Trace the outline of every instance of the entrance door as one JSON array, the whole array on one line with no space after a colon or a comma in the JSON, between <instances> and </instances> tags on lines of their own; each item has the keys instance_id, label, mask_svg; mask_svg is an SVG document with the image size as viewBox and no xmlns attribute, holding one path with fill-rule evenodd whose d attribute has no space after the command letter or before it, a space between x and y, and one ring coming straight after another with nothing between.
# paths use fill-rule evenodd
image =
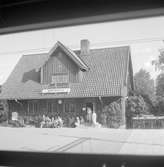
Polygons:
<instances>
[{"instance_id":1,"label":"entrance door","mask_svg":"<svg viewBox=\"0 0 164 167\"><path fill-rule=\"evenodd\" d=\"M86 109L89 108L93 111L93 103L89 102L91 103L86 103Z\"/></svg>"},{"instance_id":2,"label":"entrance door","mask_svg":"<svg viewBox=\"0 0 164 167\"><path fill-rule=\"evenodd\" d=\"M89 126L91 125L92 121L92 117L93 107L93 103L89 102L90 103L86 103L86 120Z\"/></svg>"}]
</instances>

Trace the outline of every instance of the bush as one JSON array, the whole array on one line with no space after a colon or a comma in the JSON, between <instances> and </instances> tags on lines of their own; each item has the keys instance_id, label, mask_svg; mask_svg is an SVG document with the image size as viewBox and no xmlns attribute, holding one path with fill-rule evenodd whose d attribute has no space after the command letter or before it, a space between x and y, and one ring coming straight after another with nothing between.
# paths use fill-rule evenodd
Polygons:
<instances>
[{"instance_id":1,"label":"bush","mask_svg":"<svg viewBox=\"0 0 164 167\"><path fill-rule=\"evenodd\" d=\"M33 121L32 124L36 127L40 127L40 123L41 123L43 118L42 117L40 114L39 116L35 116Z\"/></svg>"},{"instance_id":2,"label":"bush","mask_svg":"<svg viewBox=\"0 0 164 167\"><path fill-rule=\"evenodd\" d=\"M24 126L21 122L14 120L9 120L8 123L10 125L12 125L12 127L24 127Z\"/></svg>"},{"instance_id":3,"label":"bush","mask_svg":"<svg viewBox=\"0 0 164 167\"><path fill-rule=\"evenodd\" d=\"M155 106L155 110L154 115L164 115L164 97L158 96L156 100Z\"/></svg>"},{"instance_id":4,"label":"bush","mask_svg":"<svg viewBox=\"0 0 164 167\"><path fill-rule=\"evenodd\" d=\"M107 115L106 116L106 121L102 121L102 122L106 122L108 127L113 128L119 128L121 124L122 120L122 116L121 114L122 112L120 102L116 101L118 102L114 102L110 104L105 106L103 110L103 114Z\"/></svg>"},{"instance_id":5,"label":"bush","mask_svg":"<svg viewBox=\"0 0 164 167\"><path fill-rule=\"evenodd\" d=\"M148 114L147 109L147 105L144 100L142 96L132 96L128 97L128 98L126 102L126 116L128 117L137 116L141 116L143 114Z\"/></svg>"},{"instance_id":6,"label":"bush","mask_svg":"<svg viewBox=\"0 0 164 167\"><path fill-rule=\"evenodd\" d=\"M128 97L128 98L126 102L126 122L127 128L130 128L132 125L132 117L141 116L143 114L149 114L148 111L148 106L145 102L142 96L132 96Z\"/></svg>"},{"instance_id":7,"label":"bush","mask_svg":"<svg viewBox=\"0 0 164 167\"><path fill-rule=\"evenodd\" d=\"M8 115L6 111L2 110L0 110L0 123L1 123L5 121L7 121L8 117Z\"/></svg>"}]
</instances>

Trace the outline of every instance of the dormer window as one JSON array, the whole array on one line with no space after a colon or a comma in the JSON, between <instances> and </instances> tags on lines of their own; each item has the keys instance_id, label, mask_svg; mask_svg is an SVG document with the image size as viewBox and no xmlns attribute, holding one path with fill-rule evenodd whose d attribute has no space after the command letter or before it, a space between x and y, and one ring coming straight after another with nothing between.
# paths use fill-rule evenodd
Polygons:
<instances>
[{"instance_id":1,"label":"dormer window","mask_svg":"<svg viewBox=\"0 0 164 167\"><path fill-rule=\"evenodd\" d=\"M68 87L69 81L69 75L66 73L58 73L53 75L52 76L51 85L54 85L56 87Z\"/></svg>"},{"instance_id":2,"label":"dormer window","mask_svg":"<svg viewBox=\"0 0 164 167\"><path fill-rule=\"evenodd\" d=\"M62 65L60 64L58 64L58 71L62 71Z\"/></svg>"}]
</instances>

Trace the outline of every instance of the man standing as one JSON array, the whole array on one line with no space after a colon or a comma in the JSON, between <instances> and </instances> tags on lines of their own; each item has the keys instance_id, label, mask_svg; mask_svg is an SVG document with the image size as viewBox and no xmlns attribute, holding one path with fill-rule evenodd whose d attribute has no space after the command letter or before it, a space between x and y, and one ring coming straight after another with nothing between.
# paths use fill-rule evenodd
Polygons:
<instances>
[{"instance_id":1,"label":"man standing","mask_svg":"<svg viewBox=\"0 0 164 167\"><path fill-rule=\"evenodd\" d=\"M92 112L91 108L88 107L87 110L87 121L89 124L90 126L92 123Z\"/></svg>"},{"instance_id":2,"label":"man standing","mask_svg":"<svg viewBox=\"0 0 164 167\"><path fill-rule=\"evenodd\" d=\"M97 115L95 111L93 111L92 117L92 121L93 125L96 125L97 123Z\"/></svg>"},{"instance_id":3,"label":"man standing","mask_svg":"<svg viewBox=\"0 0 164 167\"><path fill-rule=\"evenodd\" d=\"M93 111L92 118L92 122L93 126L97 128L98 126L98 128L101 127L101 123L100 125L97 121L97 115L95 111Z\"/></svg>"}]
</instances>

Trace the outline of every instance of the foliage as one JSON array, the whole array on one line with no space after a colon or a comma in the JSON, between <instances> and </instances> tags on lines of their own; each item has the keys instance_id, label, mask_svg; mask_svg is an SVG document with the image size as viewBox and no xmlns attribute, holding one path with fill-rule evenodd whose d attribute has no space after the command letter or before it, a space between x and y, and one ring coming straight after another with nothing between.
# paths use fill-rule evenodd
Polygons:
<instances>
[{"instance_id":1,"label":"foliage","mask_svg":"<svg viewBox=\"0 0 164 167\"><path fill-rule=\"evenodd\" d=\"M142 96L132 96L128 98L126 102L126 115L129 119L129 117L140 116L143 114L148 114L147 110L146 112L146 107L147 107L145 102Z\"/></svg>"},{"instance_id":2,"label":"foliage","mask_svg":"<svg viewBox=\"0 0 164 167\"><path fill-rule=\"evenodd\" d=\"M156 94L158 96L164 96L164 73L162 73L158 75L157 80Z\"/></svg>"},{"instance_id":3,"label":"foliage","mask_svg":"<svg viewBox=\"0 0 164 167\"><path fill-rule=\"evenodd\" d=\"M152 61L152 65L156 66L155 67L155 70L160 72L158 76L157 75L156 84L156 98L155 109L156 113L155 111L154 114L159 115L164 114L164 51L162 50L160 50L160 54L157 59Z\"/></svg>"},{"instance_id":4,"label":"foliage","mask_svg":"<svg viewBox=\"0 0 164 167\"><path fill-rule=\"evenodd\" d=\"M42 116L40 114L39 116L35 116L33 120L33 125L34 123L35 127L40 127L40 123L42 122Z\"/></svg>"},{"instance_id":5,"label":"foliage","mask_svg":"<svg viewBox=\"0 0 164 167\"><path fill-rule=\"evenodd\" d=\"M6 111L4 110L0 110L0 123L5 122L3 121L7 121L8 117L8 115Z\"/></svg>"},{"instance_id":6,"label":"foliage","mask_svg":"<svg viewBox=\"0 0 164 167\"><path fill-rule=\"evenodd\" d=\"M159 71L163 71L164 69L164 51L160 51L160 53L157 59L152 61L152 65L156 66L155 67L156 72L158 70Z\"/></svg>"},{"instance_id":7,"label":"foliage","mask_svg":"<svg viewBox=\"0 0 164 167\"><path fill-rule=\"evenodd\" d=\"M154 82L149 73L150 72L145 71L147 70L141 69L140 68L139 72L136 73L134 77L135 93L137 95L141 95L144 99L146 101L150 104L155 101L155 93Z\"/></svg>"},{"instance_id":8,"label":"foliage","mask_svg":"<svg viewBox=\"0 0 164 167\"><path fill-rule=\"evenodd\" d=\"M13 127L24 127L24 125L19 121L13 120L9 120L8 123L10 125Z\"/></svg>"},{"instance_id":9,"label":"foliage","mask_svg":"<svg viewBox=\"0 0 164 167\"><path fill-rule=\"evenodd\" d=\"M137 95L136 91L133 95L137 96L141 96L144 100L145 104L145 113L150 114L155 114L156 112L156 108L155 103L156 105L156 99L155 99L152 101L149 97L149 96L144 94L140 94L138 93Z\"/></svg>"},{"instance_id":10,"label":"foliage","mask_svg":"<svg viewBox=\"0 0 164 167\"><path fill-rule=\"evenodd\" d=\"M120 101L116 101L108 105L106 105L103 109L103 113L106 114L106 118L107 126L111 128L119 128L121 124L122 120L122 118L121 113L122 113Z\"/></svg>"},{"instance_id":11,"label":"foliage","mask_svg":"<svg viewBox=\"0 0 164 167\"><path fill-rule=\"evenodd\" d=\"M144 100L142 96L130 96L126 101L126 124L127 128L131 128L132 124L132 117L141 116L143 114L148 114L147 107L148 107Z\"/></svg>"},{"instance_id":12,"label":"foliage","mask_svg":"<svg viewBox=\"0 0 164 167\"><path fill-rule=\"evenodd\" d=\"M164 97L160 96L158 96L156 101L155 108L156 113L155 111L154 114L159 116L160 115L164 115Z\"/></svg>"}]
</instances>

